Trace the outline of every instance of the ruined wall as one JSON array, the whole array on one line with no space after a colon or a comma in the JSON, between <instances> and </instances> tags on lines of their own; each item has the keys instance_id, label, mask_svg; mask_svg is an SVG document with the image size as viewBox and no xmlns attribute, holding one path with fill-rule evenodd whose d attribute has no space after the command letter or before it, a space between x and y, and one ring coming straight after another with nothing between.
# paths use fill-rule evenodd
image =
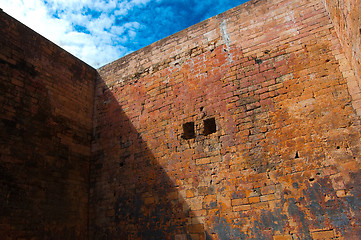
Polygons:
<instances>
[{"instance_id":1,"label":"ruined wall","mask_svg":"<svg viewBox=\"0 0 361 240\"><path fill-rule=\"evenodd\" d=\"M89 166L94 86L96 75L96 71L4 13L0 10L0 197L0 239L87 239L88 209Z\"/></svg>"},{"instance_id":2,"label":"ruined wall","mask_svg":"<svg viewBox=\"0 0 361 240\"><path fill-rule=\"evenodd\" d=\"M333 22L337 33L344 51L357 78L357 81L351 81L349 85L356 90L357 88L357 94L354 98L360 102L361 98L361 32L361 0L325 0L326 7Z\"/></svg>"},{"instance_id":3,"label":"ruined wall","mask_svg":"<svg viewBox=\"0 0 361 240\"><path fill-rule=\"evenodd\" d=\"M262 0L249 2L146 47L100 69L98 79L96 71L0 11L0 239L279 239L357 239L361 233L360 136L361 96L359 79L359 1L279 0ZM89 161L91 157L90 182L89 186Z\"/></svg>"},{"instance_id":4,"label":"ruined wall","mask_svg":"<svg viewBox=\"0 0 361 240\"><path fill-rule=\"evenodd\" d=\"M333 22L343 50L348 61L348 63L342 63L343 73L347 80L347 82L352 98L352 103L359 116L361 116L361 27L361 2L358 0L325 0L326 7Z\"/></svg>"},{"instance_id":5,"label":"ruined wall","mask_svg":"<svg viewBox=\"0 0 361 240\"><path fill-rule=\"evenodd\" d=\"M323 2L316 0L264 0L249 2L162 40L101 68L96 91L90 189L90 235L92 239L263 239L330 239L334 238L355 239L361 234L360 221L361 194L360 177L360 121L347 84L348 77L355 77L349 66L334 27Z\"/></svg>"}]
</instances>

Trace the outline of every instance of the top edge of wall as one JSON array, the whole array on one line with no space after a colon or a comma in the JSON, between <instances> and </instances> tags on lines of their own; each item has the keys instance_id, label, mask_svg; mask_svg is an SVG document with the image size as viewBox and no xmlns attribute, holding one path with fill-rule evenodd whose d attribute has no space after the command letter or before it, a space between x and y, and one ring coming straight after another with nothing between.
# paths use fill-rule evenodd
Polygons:
<instances>
[{"instance_id":1,"label":"top edge of wall","mask_svg":"<svg viewBox=\"0 0 361 240\"><path fill-rule=\"evenodd\" d=\"M225 20L237 12L244 11L251 13L252 9L260 6L268 2L277 2L280 0L251 0L232 8L226 11L209 18L193 25L180 31L168 36L153 43L126 55L120 58L102 66L97 69L99 71L105 70L105 69L113 66L114 65L121 65L127 62L132 58L142 53L147 54L145 53L150 52L153 48L166 45L170 40L170 42L177 41L177 39L181 39L181 37L194 30L199 29L202 25L207 26L213 21L221 20ZM192 39L191 36L188 40Z\"/></svg>"},{"instance_id":2,"label":"top edge of wall","mask_svg":"<svg viewBox=\"0 0 361 240\"><path fill-rule=\"evenodd\" d=\"M67 54L71 57L77 60L79 63L84 65L96 71L96 69L90 65L74 55L63 48L50 40L26 25L20 21L13 17L7 13L1 8L0 9L0 15L5 15L5 17L16 23L16 24L26 28L27 29L35 35L37 35L41 37L45 41L49 43L47 44L51 44L53 45L61 51Z\"/></svg>"}]
</instances>

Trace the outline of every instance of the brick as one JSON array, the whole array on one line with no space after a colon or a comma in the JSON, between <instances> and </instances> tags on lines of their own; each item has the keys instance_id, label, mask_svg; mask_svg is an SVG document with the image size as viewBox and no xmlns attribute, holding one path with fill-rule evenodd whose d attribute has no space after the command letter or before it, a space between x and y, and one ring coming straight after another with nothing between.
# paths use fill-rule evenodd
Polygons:
<instances>
[{"instance_id":1,"label":"brick","mask_svg":"<svg viewBox=\"0 0 361 240\"><path fill-rule=\"evenodd\" d=\"M311 233L313 239L317 240L321 240L334 239L334 231L332 230L325 230L327 231L323 231L315 232Z\"/></svg>"},{"instance_id":2,"label":"brick","mask_svg":"<svg viewBox=\"0 0 361 240\"><path fill-rule=\"evenodd\" d=\"M188 189L187 191L186 189L186 196L187 198L191 198L194 197L194 190L192 190Z\"/></svg>"},{"instance_id":3,"label":"brick","mask_svg":"<svg viewBox=\"0 0 361 240\"><path fill-rule=\"evenodd\" d=\"M189 232L192 233L203 233L204 231L203 225L201 224L193 224L188 227L189 228Z\"/></svg>"},{"instance_id":4,"label":"brick","mask_svg":"<svg viewBox=\"0 0 361 240\"><path fill-rule=\"evenodd\" d=\"M278 236L273 236L273 240L293 240L292 235L276 235Z\"/></svg>"},{"instance_id":5,"label":"brick","mask_svg":"<svg viewBox=\"0 0 361 240\"><path fill-rule=\"evenodd\" d=\"M187 199L187 203L189 206L191 210L200 210L202 209L202 205L203 197L195 197Z\"/></svg>"},{"instance_id":6,"label":"brick","mask_svg":"<svg viewBox=\"0 0 361 240\"><path fill-rule=\"evenodd\" d=\"M237 205L239 206L235 206L231 209L233 209L233 211L237 212L250 210L251 209L251 205Z\"/></svg>"},{"instance_id":7,"label":"brick","mask_svg":"<svg viewBox=\"0 0 361 240\"><path fill-rule=\"evenodd\" d=\"M260 196L260 201L262 202L275 200L275 195L272 194L268 195Z\"/></svg>"},{"instance_id":8,"label":"brick","mask_svg":"<svg viewBox=\"0 0 361 240\"><path fill-rule=\"evenodd\" d=\"M247 204L249 203L249 199L247 198L242 198L238 199L232 199L231 202L232 206L236 206L240 205Z\"/></svg>"},{"instance_id":9,"label":"brick","mask_svg":"<svg viewBox=\"0 0 361 240\"><path fill-rule=\"evenodd\" d=\"M196 159L196 163L197 165L208 164L212 161L211 160L210 158L203 158L199 159Z\"/></svg>"},{"instance_id":10,"label":"brick","mask_svg":"<svg viewBox=\"0 0 361 240\"><path fill-rule=\"evenodd\" d=\"M261 202L260 201L260 197L250 197L249 200L250 204L255 203Z\"/></svg>"},{"instance_id":11,"label":"brick","mask_svg":"<svg viewBox=\"0 0 361 240\"><path fill-rule=\"evenodd\" d=\"M271 185L269 186L265 186L261 188L261 194L264 195L275 193L275 185Z\"/></svg>"}]
</instances>

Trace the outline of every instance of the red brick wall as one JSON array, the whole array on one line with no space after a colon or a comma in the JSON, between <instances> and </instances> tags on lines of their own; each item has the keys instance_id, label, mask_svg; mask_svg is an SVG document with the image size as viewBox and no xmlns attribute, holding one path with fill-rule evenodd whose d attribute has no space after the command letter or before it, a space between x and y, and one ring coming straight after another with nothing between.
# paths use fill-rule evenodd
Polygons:
<instances>
[{"instance_id":1,"label":"red brick wall","mask_svg":"<svg viewBox=\"0 0 361 240\"><path fill-rule=\"evenodd\" d=\"M7 15L0 10L0 197L0 239L87 239L88 207L89 168L94 86L96 75L96 71Z\"/></svg>"},{"instance_id":2,"label":"red brick wall","mask_svg":"<svg viewBox=\"0 0 361 240\"><path fill-rule=\"evenodd\" d=\"M349 83L352 88L357 88L358 92L357 96L353 97L360 101L361 97L361 54L361 0L325 0L326 7L333 22L337 33L339 37L343 50L345 54L348 59L352 69L355 73L357 81L354 83Z\"/></svg>"},{"instance_id":3,"label":"red brick wall","mask_svg":"<svg viewBox=\"0 0 361 240\"><path fill-rule=\"evenodd\" d=\"M361 234L360 197L360 122L347 85L348 76L343 64L346 59L334 28L323 2L315 0L266 0L250 2L173 35L99 69L100 78L96 86L96 93L90 188L90 236L94 239L243 239L328 239L340 237L355 239ZM183 123L194 122L195 138L184 139ZM204 120L214 118L217 132L206 135L204 131Z\"/></svg>"},{"instance_id":4,"label":"red brick wall","mask_svg":"<svg viewBox=\"0 0 361 240\"><path fill-rule=\"evenodd\" d=\"M339 60L342 62L340 68L347 81L349 91L352 97L352 103L359 116L361 116L361 26L361 2L358 0L345 0L341 1L331 0L326 0L325 3L331 19L335 27L335 29L342 47L342 51L346 58L343 60Z\"/></svg>"}]
</instances>

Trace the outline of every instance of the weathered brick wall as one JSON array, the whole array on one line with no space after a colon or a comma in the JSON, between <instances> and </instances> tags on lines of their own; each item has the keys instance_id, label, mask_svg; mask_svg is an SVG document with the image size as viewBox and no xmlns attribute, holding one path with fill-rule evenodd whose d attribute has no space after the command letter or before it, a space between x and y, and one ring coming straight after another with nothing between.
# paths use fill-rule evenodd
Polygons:
<instances>
[{"instance_id":1,"label":"weathered brick wall","mask_svg":"<svg viewBox=\"0 0 361 240\"><path fill-rule=\"evenodd\" d=\"M0 197L0 239L87 239L89 170L91 131L92 127L93 97L96 71L4 13L0 10Z\"/></svg>"},{"instance_id":2,"label":"weathered brick wall","mask_svg":"<svg viewBox=\"0 0 361 240\"><path fill-rule=\"evenodd\" d=\"M336 32L338 36L344 53L346 57L344 60L341 60L341 66L343 74L347 80L348 87L352 98L352 103L359 116L361 116L361 13L361 1L357 0L325 0L326 8L335 27Z\"/></svg>"},{"instance_id":3,"label":"weathered brick wall","mask_svg":"<svg viewBox=\"0 0 361 240\"><path fill-rule=\"evenodd\" d=\"M361 13L361 0L325 0L326 7L333 22L337 33L346 56L347 57L358 80L357 85L353 85L354 88L358 87L358 92L360 92L361 84ZM361 96L358 96L357 100L360 100Z\"/></svg>"},{"instance_id":4,"label":"weathered brick wall","mask_svg":"<svg viewBox=\"0 0 361 240\"><path fill-rule=\"evenodd\" d=\"M100 77L96 86L96 93L90 188L90 236L94 239L246 239L357 239L361 233L360 138L360 121L347 84L348 77L355 77L349 68L334 27L323 2L316 0L264 0L250 2L173 35L99 69ZM212 124L213 117L216 124L216 133Z\"/></svg>"}]
</instances>

